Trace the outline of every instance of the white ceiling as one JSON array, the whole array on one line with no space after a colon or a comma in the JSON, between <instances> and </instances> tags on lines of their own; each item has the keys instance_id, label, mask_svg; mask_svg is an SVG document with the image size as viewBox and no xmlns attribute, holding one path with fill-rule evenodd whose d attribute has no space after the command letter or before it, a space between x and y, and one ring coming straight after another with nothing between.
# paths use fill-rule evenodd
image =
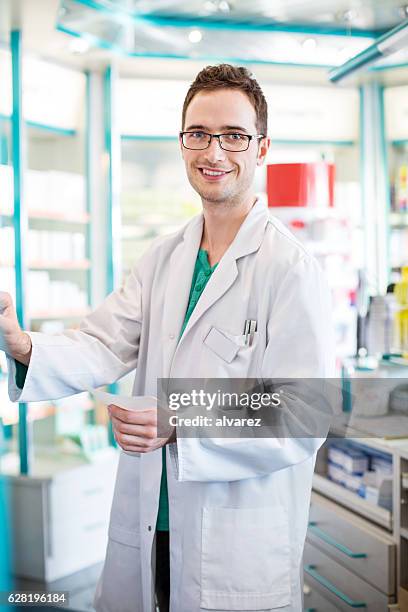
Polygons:
<instances>
[{"instance_id":1,"label":"white ceiling","mask_svg":"<svg viewBox=\"0 0 408 612\"><path fill-rule=\"evenodd\" d=\"M0 0L0 40L7 43L11 29L22 29L24 50L52 60L83 69L102 69L112 61L117 65L120 72L127 76L158 77L163 76L174 78L192 79L200 68L209 62L185 60L142 59L114 56L110 52L99 49L91 49L85 54L76 54L70 49L72 37L55 29L59 7L59 0ZM277 82L320 83L328 84L327 69L260 65L256 64L251 68L260 79ZM387 84L408 82L408 68L390 70L389 72L376 72L376 78ZM315 0L309 2L297 0L285 0L288 8L306 11L306 5L322 6L351 4L344 2L334 2ZM373 73L360 74L344 84L349 85L361 80L373 78ZM396 2L368 3L364 4L380 4L395 7ZM280 1L273 3L282 7L284 2ZM155 0L163 4L164 0ZM174 0L165 0L170 4Z\"/></svg>"}]
</instances>

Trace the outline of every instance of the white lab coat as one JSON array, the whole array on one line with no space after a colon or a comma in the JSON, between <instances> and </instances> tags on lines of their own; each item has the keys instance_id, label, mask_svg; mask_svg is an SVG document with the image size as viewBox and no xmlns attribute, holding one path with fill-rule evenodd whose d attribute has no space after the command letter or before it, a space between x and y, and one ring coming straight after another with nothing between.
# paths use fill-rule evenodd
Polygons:
<instances>
[{"instance_id":1,"label":"white lab coat","mask_svg":"<svg viewBox=\"0 0 408 612\"><path fill-rule=\"evenodd\" d=\"M194 266L202 234L203 216L197 216L180 231L156 241L132 271L123 288L112 293L99 308L83 320L79 331L68 331L54 336L31 332L33 351L23 392L14 384L14 364L10 361L9 393L13 400L32 401L56 398L110 383L136 368L134 395L155 395L157 377L191 378L230 377L323 377L332 375L333 350L328 291L319 266L278 220L271 218L265 204L258 199L210 279L179 342L179 335L186 311ZM306 533L315 454L322 439L270 439L180 438L166 449L170 516L171 612L279 610L301 612L301 558ZM108 545L104 569L96 594L95 604L97 612L151 612L154 608L154 556L152 552L158 507L162 461L160 450L138 456L121 453L111 514ZM241 345L245 319L257 319L258 327L252 346Z\"/></svg>"}]
</instances>

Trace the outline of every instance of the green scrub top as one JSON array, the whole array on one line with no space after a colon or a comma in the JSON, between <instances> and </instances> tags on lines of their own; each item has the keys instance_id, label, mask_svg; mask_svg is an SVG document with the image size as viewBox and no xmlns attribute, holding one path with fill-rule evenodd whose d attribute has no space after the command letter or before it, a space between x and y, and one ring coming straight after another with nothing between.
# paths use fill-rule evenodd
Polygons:
<instances>
[{"instance_id":1,"label":"green scrub top","mask_svg":"<svg viewBox=\"0 0 408 612\"><path fill-rule=\"evenodd\" d=\"M195 265L190 292L188 305L180 335L181 337L192 313L212 274L218 264L211 267L208 261L208 255L206 250L199 249ZM160 489L159 506L156 529L160 531L169 531L169 511L167 482L166 465L166 457L165 446L162 451L163 464ZM23 388L28 368L23 364L16 361L16 385L21 389Z\"/></svg>"},{"instance_id":2,"label":"green scrub top","mask_svg":"<svg viewBox=\"0 0 408 612\"><path fill-rule=\"evenodd\" d=\"M209 264L207 251L199 249L194 270L188 305L180 335L181 338L190 317L205 287L218 264L216 264L211 268ZM167 482L166 463L166 447L162 447L162 461L163 465L162 472L160 489L159 506L156 529L159 531L169 531L169 510Z\"/></svg>"}]
</instances>

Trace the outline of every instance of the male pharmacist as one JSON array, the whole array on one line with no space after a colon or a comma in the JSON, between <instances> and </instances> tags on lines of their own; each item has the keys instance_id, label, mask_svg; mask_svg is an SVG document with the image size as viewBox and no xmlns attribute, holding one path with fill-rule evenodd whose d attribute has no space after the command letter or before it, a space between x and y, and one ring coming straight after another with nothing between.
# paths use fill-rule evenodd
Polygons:
<instances>
[{"instance_id":1,"label":"male pharmacist","mask_svg":"<svg viewBox=\"0 0 408 612\"><path fill-rule=\"evenodd\" d=\"M178 232L156 240L134 268L123 287L109 295L101 306L83 320L79 329L53 335L24 332L19 328L10 296L2 292L0 323L3 347L9 357L9 394L15 402L54 399L111 383L136 368L133 395L157 395L157 379L226 378L323 378L331 375L333 359L328 291L317 263L278 221L270 217L265 204L254 196L254 170L263 164L270 144L267 135L267 105L260 86L246 68L222 65L203 68L188 90L182 112L181 152L190 184L201 196L203 212ZM156 592L161 612L238 611L302 612L301 565L315 456L322 439L182 437L175 430L168 439L157 437L155 406L134 413L112 405L109 409L117 442L128 453L121 453L112 508L106 561L94 601L97 612L153 612ZM246 321L256 321L249 342Z\"/></svg>"}]
</instances>

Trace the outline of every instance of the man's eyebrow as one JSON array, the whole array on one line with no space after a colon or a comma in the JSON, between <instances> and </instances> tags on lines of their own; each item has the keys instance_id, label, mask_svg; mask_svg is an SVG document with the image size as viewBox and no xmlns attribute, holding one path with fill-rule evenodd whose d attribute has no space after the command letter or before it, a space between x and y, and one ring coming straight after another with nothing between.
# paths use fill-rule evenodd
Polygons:
<instances>
[{"instance_id":1,"label":"man's eyebrow","mask_svg":"<svg viewBox=\"0 0 408 612\"><path fill-rule=\"evenodd\" d=\"M249 133L247 129L241 126L240 126L225 125L220 128L222 130L233 130L242 132Z\"/></svg>"},{"instance_id":2,"label":"man's eyebrow","mask_svg":"<svg viewBox=\"0 0 408 612\"><path fill-rule=\"evenodd\" d=\"M220 131L229 130L229 131L233 130L243 132L248 134L249 133L247 129L241 126L240 126L225 125L220 127ZM185 131L197 130L201 130L208 131L209 129L208 127L200 124L194 124L187 127L186 127Z\"/></svg>"}]
</instances>

